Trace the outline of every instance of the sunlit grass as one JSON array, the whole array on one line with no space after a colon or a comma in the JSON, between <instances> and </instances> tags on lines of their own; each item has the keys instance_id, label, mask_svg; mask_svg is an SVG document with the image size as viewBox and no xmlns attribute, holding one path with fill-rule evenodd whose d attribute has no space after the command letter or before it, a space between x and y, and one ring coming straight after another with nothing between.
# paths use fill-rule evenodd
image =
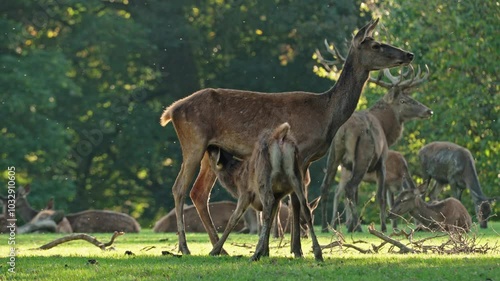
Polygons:
<instances>
[{"instance_id":1,"label":"sunlit grass","mask_svg":"<svg viewBox=\"0 0 500 281\"><path fill-rule=\"evenodd\" d=\"M496 280L500 274L500 253L497 251L486 254L467 254L449 255L427 254L401 254L387 253L390 246L384 246L379 254L360 254L354 250L335 248L323 250L324 263L317 263L312 256L310 239L301 240L305 259L293 259L289 247L289 235L282 241L272 238L270 257L257 262L248 261L259 238L255 235L231 234L225 247L230 256L215 257L207 256L211 248L207 235L203 233L198 234L188 233L187 237L192 256L162 255L164 251L177 255L177 237L175 233L157 234L148 229L136 234L126 234L117 238L110 251L104 251L83 240L69 242L48 250L36 250L32 249L65 235L57 234L38 234L16 235L16 243L17 249L15 274L8 273L9 264L2 262L0 280L192 280L196 279L211 280L359 280L486 280ZM381 241L367 232L365 227L363 233L345 234L346 243L364 242L355 245L367 249L374 245L380 245ZM478 243L492 245L500 244L500 235L494 229L500 229L500 223L490 223L490 228L486 230L477 230ZM7 261L9 250L6 235L0 235L0 253ZM327 245L337 237L330 233L320 233L318 228L317 233L321 245ZM112 234L94 234L100 242L108 242ZM433 235L429 233L416 233L415 240ZM432 239L432 243L439 243L447 238Z\"/></svg>"}]
</instances>

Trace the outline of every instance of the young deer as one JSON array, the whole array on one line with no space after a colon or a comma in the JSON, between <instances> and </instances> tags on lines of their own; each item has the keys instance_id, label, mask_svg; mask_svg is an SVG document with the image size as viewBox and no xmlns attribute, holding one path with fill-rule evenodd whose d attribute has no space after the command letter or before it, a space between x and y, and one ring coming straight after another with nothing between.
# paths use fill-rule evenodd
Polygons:
<instances>
[{"instance_id":1,"label":"young deer","mask_svg":"<svg viewBox=\"0 0 500 281\"><path fill-rule=\"evenodd\" d=\"M338 221L338 201L341 194L345 191L346 199L346 207L350 216L347 222L348 232L361 231L356 208L358 187L367 173L375 174L377 182L377 191L376 196L380 209L381 230L386 231L386 213L385 196L393 196L387 192L386 175L386 164L388 152L388 147L392 145L401 137L405 122L416 119L428 118L434 113L429 108L409 96L409 91L421 84L428 78L429 72L421 76L420 67L416 76L412 69L408 72L411 77L405 80L403 72L399 78L394 77L387 68L383 71L385 75L392 83L383 82L379 79L370 79L370 81L387 88L388 92L377 103L367 110L354 112L352 116L341 127L333 139L328 155L326 171L321 188L323 218L322 223L323 231L327 231L327 218L326 214L329 190L336 175L338 165L342 165L342 177L335 192L332 223L335 228ZM407 170L396 172L408 174ZM394 169L405 169L405 165ZM393 220L393 226L397 223Z\"/></svg>"},{"instance_id":2,"label":"young deer","mask_svg":"<svg viewBox=\"0 0 500 281\"><path fill-rule=\"evenodd\" d=\"M454 198L448 198L444 200L431 203L427 203L421 198L425 191L426 185L424 184L415 189L409 189L404 191L396 198L395 203L389 213L389 218L394 219L407 213L408 213L421 224L423 229L426 229L442 231L469 231L472 224L471 217L466 209L460 201Z\"/></svg>"},{"instance_id":3,"label":"young deer","mask_svg":"<svg viewBox=\"0 0 500 281\"><path fill-rule=\"evenodd\" d=\"M183 217L183 207L187 190L200 166L199 173L189 195L197 209L213 245L217 244L218 236L207 208L208 198L216 178L215 174L209 167L205 152L210 145L215 145L241 159L248 159L257 140L257 133L287 121L294 130L301 157L299 164L303 174L307 169L310 163L324 156L337 130L350 116L356 107L361 93L370 71L407 64L413 60L413 54L395 47L375 41L371 36L378 22L376 19L360 29L354 37L342 72L336 84L329 90L321 94L305 92L261 93L240 90L222 89L204 89L174 103L165 110L161 117L161 125L165 126L171 121L177 133L182 150L183 160L180 171L172 188L176 209L179 245L179 250L184 254L189 254L185 233ZM301 213L296 198L292 201L294 217ZM300 240L300 235L292 234L293 240ZM301 255L300 249L295 248L294 253Z\"/></svg>"},{"instance_id":4,"label":"young deer","mask_svg":"<svg viewBox=\"0 0 500 281\"><path fill-rule=\"evenodd\" d=\"M306 200L303 176L298 161L298 150L295 139L290 135L290 125L286 122L271 130L265 130L260 134L250 158L245 161L238 161L219 148L214 146L208 148L210 164L221 184L238 197L237 207L230 219L220 239L214 246L209 255L218 255L222 253L223 244L250 204L255 209L262 212L262 227L257 247L252 257L254 261L269 255L269 241L272 221L276 216L280 201L283 197L293 192L297 194L297 198L303 199L300 203L302 214L306 221L313 244L313 249L316 260L323 260L321 250L312 225L312 215ZM302 256L300 252L296 257Z\"/></svg>"},{"instance_id":5,"label":"young deer","mask_svg":"<svg viewBox=\"0 0 500 281\"><path fill-rule=\"evenodd\" d=\"M490 199L485 196L481 188L476 171L474 159L469 150L456 144L449 142L432 142L421 148L419 152L419 157L424 179L428 186L432 178L436 183L434 189L430 192L429 196L432 200L436 200L438 195L442 190L444 185L450 184L453 196L461 201L462 192L467 188L469 189L474 203L476 215L481 228L487 228L487 221L491 212Z\"/></svg>"}]
</instances>

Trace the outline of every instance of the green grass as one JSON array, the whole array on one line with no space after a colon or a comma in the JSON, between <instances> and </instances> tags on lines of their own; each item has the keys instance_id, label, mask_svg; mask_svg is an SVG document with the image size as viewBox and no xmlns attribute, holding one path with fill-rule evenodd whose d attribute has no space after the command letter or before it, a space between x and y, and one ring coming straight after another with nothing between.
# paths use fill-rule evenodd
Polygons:
<instances>
[{"instance_id":1,"label":"green grass","mask_svg":"<svg viewBox=\"0 0 500 281\"><path fill-rule=\"evenodd\" d=\"M81 240L69 242L48 250L31 250L64 235L56 234L29 234L16 236L17 251L15 269L15 273L9 273L8 256L10 247L7 243L7 234L0 235L0 256L2 260L1 267L0 280L187 280L371 280L500 280L500 254L498 250L487 254L462 254L448 255L426 254L395 254L387 252L389 247L385 246L379 254L362 254L349 249L340 250L336 248L323 250L324 263L318 263L313 258L310 239L301 240L305 258L294 260L289 252L289 236L282 242L272 238L270 257L257 262L248 261L258 239L257 235L231 234L225 248L231 256L213 257L207 255L211 248L207 234L188 234L188 244L192 252L191 256L176 257L171 255L162 255L162 251L167 251L177 254L177 237L175 233L157 234L147 229L138 234L128 234L118 237L114 244L114 250L104 251L89 243ZM493 246L500 243L500 236L495 229L500 229L500 223L490 223L489 229L474 231L478 238L478 243ZM346 235L347 243L363 240L369 243L357 243L358 247L369 248L372 244L379 245L381 241L368 233L364 227L365 232L352 235ZM335 239L332 234L318 233L321 246L325 245ZM94 234L102 242L107 242L111 234ZM418 239L433 235L428 233L417 233ZM90 264L88 260L96 260L98 264ZM125 251L131 251L135 255L126 255ZM428 243L438 244L438 239Z\"/></svg>"}]
</instances>

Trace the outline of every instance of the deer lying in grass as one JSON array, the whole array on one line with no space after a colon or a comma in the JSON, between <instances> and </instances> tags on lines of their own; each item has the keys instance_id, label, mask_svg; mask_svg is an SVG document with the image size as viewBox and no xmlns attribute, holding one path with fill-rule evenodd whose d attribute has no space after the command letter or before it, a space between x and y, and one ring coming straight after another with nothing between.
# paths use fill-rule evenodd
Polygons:
<instances>
[{"instance_id":1,"label":"deer lying in grass","mask_svg":"<svg viewBox=\"0 0 500 281\"><path fill-rule=\"evenodd\" d=\"M263 256L269 256L269 242L272 222L275 217L282 198L293 192L301 199L300 206L304 217L308 226L313 244L314 257L318 260L323 261L321 250L312 226L312 215L306 199L303 176L298 163L298 150L295 139L290 134L290 127L289 123L284 123L272 130L265 130L260 134L250 158L245 161L239 161L217 147L209 145L208 152L210 164L221 184L238 198L237 208L231 216L230 220L221 237L209 254L218 255L222 253L223 244L250 204L255 209L262 212L262 227L258 244L251 260L258 260Z\"/></svg>"},{"instance_id":2,"label":"deer lying in grass","mask_svg":"<svg viewBox=\"0 0 500 281\"><path fill-rule=\"evenodd\" d=\"M34 209L29 202L27 198L31 191L31 186L28 184L24 186L19 186L17 190L16 207L16 211L19 215L22 220L27 224L25 228L27 232L37 228L32 226L37 224L41 221L48 219L52 221L54 217L59 217L59 214L53 210L53 198L49 201L46 208L39 211ZM54 232L61 233L72 233L73 231L71 226L68 220L64 216L56 221L56 228ZM50 223L47 223L46 232L52 232L51 228Z\"/></svg>"},{"instance_id":3,"label":"deer lying in grass","mask_svg":"<svg viewBox=\"0 0 500 281\"><path fill-rule=\"evenodd\" d=\"M218 231L224 230L228 222L231 215L236 209L236 203L228 201L222 201L220 202L213 202L209 204L209 209L214 221L215 226ZM200 219L196 209L193 205L184 207L184 216L186 231L193 232L204 232L206 231ZM177 222L175 214L175 208L156 222L153 228L153 232L177 232ZM239 231L244 228L244 224L242 222L235 226L235 230Z\"/></svg>"},{"instance_id":4,"label":"deer lying in grass","mask_svg":"<svg viewBox=\"0 0 500 281\"><path fill-rule=\"evenodd\" d=\"M350 116L356 107L363 87L371 71L410 63L415 55L395 47L375 41L371 35L378 22L376 19L360 29L354 37L342 72L336 84L329 90L321 94L304 92L264 93L227 89L204 89L174 103L165 110L161 117L161 125L165 126L171 121L177 133L181 147L183 159L180 171L172 188L176 209L179 245L179 250L184 254L189 254L185 233L183 217L183 207L187 191L199 167L199 173L189 195L196 207L213 245L217 244L218 236L207 208L208 198L216 178L215 174L209 167L205 152L210 145L215 145L241 159L248 159L257 140L257 132L272 128L281 123L288 122L294 131L301 157L299 164L303 174L311 163L324 156L337 130ZM292 242L295 254L301 255L300 250L296 247L300 241L299 235L292 235L296 241ZM296 198L292 200L294 217L301 213Z\"/></svg>"},{"instance_id":5,"label":"deer lying in grass","mask_svg":"<svg viewBox=\"0 0 500 281\"><path fill-rule=\"evenodd\" d=\"M0 195L0 199L3 205L2 209L2 213L0 216L0 233L9 233L13 231L17 233L21 233L44 232L56 232L57 225L56 222L60 222L65 215L61 212L55 213L49 218L42 220L29 221L21 226L17 226L15 222L7 220L8 214L7 209L9 198ZM15 217L8 217L11 219L15 219ZM16 199L10 199L13 201ZM22 187L17 187L20 188L22 189Z\"/></svg>"},{"instance_id":6,"label":"deer lying in grass","mask_svg":"<svg viewBox=\"0 0 500 281\"><path fill-rule=\"evenodd\" d=\"M429 108L409 96L409 91L421 84L428 78L429 72L421 76L420 67L417 75L411 67L407 74L411 76L406 80L402 70L400 78L393 76L388 69L384 69L384 74L391 82L384 82L379 79L370 78L370 81L388 89L388 93L375 104L367 110L354 112L352 116L341 127L335 136L328 154L326 171L321 188L321 195L323 199L322 208L323 219L322 224L323 231L327 231L327 218L326 214L329 190L336 175L338 165L342 165L342 176L335 193L333 211L332 224L335 228L338 221L338 201L341 194L345 191L346 199L346 206L349 216L347 223L348 232L361 231L356 208L358 188L367 173L371 173L371 179L375 175L377 186L376 198L379 204L381 225L382 231L386 231L386 212L385 197L391 195L385 182L388 147L392 145L401 137L405 122L416 119L428 118L434 113ZM401 174L407 173L407 169L393 172ZM401 167L395 167L396 170L404 169L406 165ZM393 226L397 222L393 221Z\"/></svg>"},{"instance_id":7,"label":"deer lying in grass","mask_svg":"<svg viewBox=\"0 0 500 281\"><path fill-rule=\"evenodd\" d=\"M450 184L453 196L461 201L462 192L467 188L469 189L474 203L476 215L481 228L487 228L487 221L491 212L490 199L485 196L481 188L476 171L474 159L469 150L456 144L449 142L432 142L421 148L418 155L420 160L423 176L428 188L431 179L434 179L436 183L434 189L430 192L429 196L432 200L436 200L438 195L442 190L444 185Z\"/></svg>"},{"instance_id":8,"label":"deer lying in grass","mask_svg":"<svg viewBox=\"0 0 500 281\"><path fill-rule=\"evenodd\" d=\"M80 212L68 214L66 216L72 227L74 232L87 233L112 233L116 231L128 233L138 233L142 229L136 219L127 214L124 213L106 210L86 210Z\"/></svg>"},{"instance_id":9,"label":"deer lying in grass","mask_svg":"<svg viewBox=\"0 0 500 281\"><path fill-rule=\"evenodd\" d=\"M394 219L407 213L423 225L418 228L442 231L469 231L472 225L471 217L466 209L460 201L454 198L448 198L444 200L430 203L426 203L421 197L425 193L426 185L424 184L415 189L409 189L404 191L397 197L394 205L389 214L389 218Z\"/></svg>"},{"instance_id":10,"label":"deer lying in grass","mask_svg":"<svg viewBox=\"0 0 500 281\"><path fill-rule=\"evenodd\" d=\"M90 233L97 233L101 232L106 233L113 233L114 231L135 232L140 232L140 227L137 221L129 215L117 212L104 210L89 210L71 214L66 214L62 220L57 225L57 232L62 232L71 233L70 228L73 232ZM52 200L48 202L46 209L39 211L32 208L27 198L32 189L27 185L23 187L18 187L17 193L18 197L16 201L16 210L24 221L33 223L39 221L54 215L56 213L53 209L54 205Z\"/></svg>"}]
</instances>

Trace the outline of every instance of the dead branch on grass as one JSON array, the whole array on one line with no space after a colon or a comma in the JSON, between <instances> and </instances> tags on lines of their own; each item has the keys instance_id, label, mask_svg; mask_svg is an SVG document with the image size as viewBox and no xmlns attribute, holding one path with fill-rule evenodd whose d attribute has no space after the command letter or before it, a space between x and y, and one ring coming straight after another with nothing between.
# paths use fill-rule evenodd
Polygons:
<instances>
[{"instance_id":1,"label":"dead branch on grass","mask_svg":"<svg viewBox=\"0 0 500 281\"><path fill-rule=\"evenodd\" d=\"M332 239L332 242L320 247L323 249L330 249L338 247L339 249L348 248L353 249L360 253L379 253L381 248L386 245L390 245L388 252L403 254L412 253L416 254L421 253L450 254L483 254L495 252L500 252L500 246L496 242L493 246L486 243L481 243L476 234L467 233L465 230L461 231L456 228L445 232L443 227L440 232L433 232L432 236L413 241L413 235L415 230L411 229L410 233L403 230L394 232L389 236L375 229L373 224L368 227L368 232L384 242L378 245L361 240L355 241L351 244L345 242L345 239L341 232L334 230L334 235L337 239ZM445 242L439 243L429 244L431 240L448 237ZM363 243L370 244L371 248L364 248L353 244ZM401 236L405 237L401 241L391 237ZM397 247L397 251L393 250ZM404 239L408 240L405 243Z\"/></svg>"},{"instance_id":2,"label":"dead branch on grass","mask_svg":"<svg viewBox=\"0 0 500 281\"><path fill-rule=\"evenodd\" d=\"M115 231L112 236L109 242L105 243L103 243L99 241L94 237L84 233L79 233L73 234L59 238L53 241L34 249L45 250L50 249L61 244L71 241L78 240L84 240L98 247L102 250L106 250L107 247L111 246L114 242L115 239L119 236L124 235L124 232L121 232Z\"/></svg>"}]
</instances>

